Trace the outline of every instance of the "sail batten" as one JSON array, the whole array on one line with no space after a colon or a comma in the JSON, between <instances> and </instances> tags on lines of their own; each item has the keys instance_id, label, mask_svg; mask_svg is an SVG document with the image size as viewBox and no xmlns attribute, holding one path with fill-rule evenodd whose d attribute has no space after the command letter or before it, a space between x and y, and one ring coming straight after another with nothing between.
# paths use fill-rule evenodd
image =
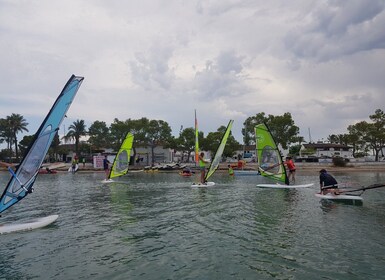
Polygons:
<instances>
[{"instance_id":1,"label":"sail batten","mask_svg":"<svg viewBox=\"0 0 385 280\"><path fill-rule=\"evenodd\" d=\"M227 127L225 132L215 154L215 155L205 176L205 181L206 181L212 176L219 166L224 149L226 145L226 143L231 131L232 125L234 121L232 120L230 120Z\"/></svg>"},{"instance_id":2,"label":"sail batten","mask_svg":"<svg viewBox=\"0 0 385 280\"><path fill-rule=\"evenodd\" d=\"M279 150L271 133L266 124L262 123L255 126L256 146L258 163L258 167L260 172L262 176L270 178L288 185L289 183L287 176L285 167Z\"/></svg>"},{"instance_id":3,"label":"sail batten","mask_svg":"<svg viewBox=\"0 0 385 280\"><path fill-rule=\"evenodd\" d=\"M128 172L128 168L130 160L132 146L133 144L134 137L131 133L127 133L127 134L115 158L111 169L109 175L109 179L122 176L126 174Z\"/></svg>"},{"instance_id":4,"label":"sail batten","mask_svg":"<svg viewBox=\"0 0 385 280\"><path fill-rule=\"evenodd\" d=\"M71 104L84 78L72 75L61 92L44 120L36 133L34 138L21 162L10 179L0 199L0 213L7 209L22 199L30 193L37 176L38 171L59 128L63 119Z\"/></svg>"}]
</instances>

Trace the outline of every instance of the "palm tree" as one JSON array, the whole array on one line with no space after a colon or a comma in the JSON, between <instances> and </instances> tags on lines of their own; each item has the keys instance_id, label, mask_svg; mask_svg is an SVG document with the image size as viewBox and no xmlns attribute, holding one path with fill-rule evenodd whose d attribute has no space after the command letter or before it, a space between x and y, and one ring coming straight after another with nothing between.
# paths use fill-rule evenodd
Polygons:
<instances>
[{"instance_id":1,"label":"palm tree","mask_svg":"<svg viewBox=\"0 0 385 280\"><path fill-rule=\"evenodd\" d=\"M15 146L15 150L16 160L19 161L18 148L17 134L24 131L28 132L27 126L28 124L22 115L13 113L11 116L7 116L7 119L6 117L8 127L11 133L11 139Z\"/></svg>"},{"instance_id":2,"label":"palm tree","mask_svg":"<svg viewBox=\"0 0 385 280\"><path fill-rule=\"evenodd\" d=\"M7 125L7 120L2 118L0 120L0 143L4 143L2 142L6 141L9 149L9 144L11 141L9 136L7 135L10 135L8 126Z\"/></svg>"},{"instance_id":3,"label":"palm tree","mask_svg":"<svg viewBox=\"0 0 385 280\"><path fill-rule=\"evenodd\" d=\"M84 120L80 120L78 119L69 126L69 128L68 132L65 137L68 139L75 139L75 148L76 154L78 154L79 148L79 140L81 136L85 136L87 134L86 130L86 126L84 122Z\"/></svg>"}]
</instances>

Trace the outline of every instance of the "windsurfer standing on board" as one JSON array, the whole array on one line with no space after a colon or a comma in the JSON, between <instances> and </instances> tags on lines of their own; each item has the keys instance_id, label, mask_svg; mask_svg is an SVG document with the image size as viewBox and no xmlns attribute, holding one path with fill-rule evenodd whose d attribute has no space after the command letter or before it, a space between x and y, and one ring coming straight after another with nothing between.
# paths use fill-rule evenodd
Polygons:
<instances>
[{"instance_id":1,"label":"windsurfer standing on board","mask_svg":"<svg viewBox=\"0 0 385 280\"><path fill-rule=\"evenodd\" d=\"M109 166L110 162L107 158L107 155L105 155L105 158L103 160L103 166L106 176L106 180L108 180L109 174Z\"/></svg>"},{"instance_id":2,"label":"windsurfer standing on board","mask_svg":"<svg viewBox=\"0 0 385 280\"><path fill-rule=\"evenodd\" d=\"M320 192L321 194L325 194L330 193L339 194L338 187L338 183L334 177L328 173L327 172L325 169L322 169L318 172L320 172L319 179L320 177Z\"/></svg>"},{"instance_id":3,"label":"windsurfer standing on board","mask_svg":"<svg viewBox=\"0 0 385 280\"><path fill-rule=\"evenodd\" d=\"M288 156L287 156L285 161L284 163L287 167L289 171L288 178L288 179L290 183L290 179L292 176L292 181L295 185L295 176L296 168L294 163L292 159L292 157Z\"/></svg>"},{"instance_id":4,"label":"windsurfer standing on board","mask_svg":"<svg viewBox=\"0 0 385 280\"><path fill-rule=\"evenodd\" d=\"M204 156L204 152L201 152L199 156L199 167L201 171L201 184L206 184L205 179L205 173L206 163L207 163L209 162L205 161Z\"/></svg>"}]
</instances>

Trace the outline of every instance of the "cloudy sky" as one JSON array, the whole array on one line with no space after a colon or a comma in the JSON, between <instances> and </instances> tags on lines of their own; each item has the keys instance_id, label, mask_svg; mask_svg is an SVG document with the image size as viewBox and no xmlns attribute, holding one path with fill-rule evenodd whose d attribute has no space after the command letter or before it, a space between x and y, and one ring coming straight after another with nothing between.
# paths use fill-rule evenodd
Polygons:
<instances>
[{"instance_id":1,"label":"cloudy sky","mask_svg":"<svg viewBox=\"0 0 385 280\"><path fill-rule=\"evenodd\" d=\"M105 121L109 126L115 118L121 120L142 118L161 119L170 123L174 135L178 135L180 127L194 127L194 109L197 109L200 130L207 134L234 119L233 133L238 141L242 141L241 129L246 118L261 112L278 115L290 112L303 137L309 141L309 129L314 142L331 134L346 133L347 126L368 118L377 109L385 110L385 0L293 0L289 1L243 0L143 0L139 1L105 0L41 0L37 1L19 0L0 0L0 118L16 113L23 115L29 124L29 135L35 132L72 73L86 77L63 123L60 133L76 119L85 119L88 128L95 120Z\"/></svg>"}]
</instances>

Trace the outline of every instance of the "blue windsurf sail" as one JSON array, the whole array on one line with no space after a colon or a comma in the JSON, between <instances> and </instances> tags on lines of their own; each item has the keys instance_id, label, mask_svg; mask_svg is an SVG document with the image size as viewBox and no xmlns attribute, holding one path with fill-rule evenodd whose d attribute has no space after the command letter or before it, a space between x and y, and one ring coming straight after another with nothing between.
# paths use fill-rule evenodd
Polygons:
<instances>
[{"instance_id":1,"label":"blue windsurf sail","mask_svg":"<svg viewBox=\"0 0 385 280\"><path fill-rule=\"evenodd\" d=\"M0 199L0 213L7 209L25 197L33 191L33 185L36 179L40 167L46 155L54 137L58 131L62 121L72 102L84 78L72 75L68 81L52 107L45 119L36 133L33 140L26 153L23 159L14 172L10 167L9 170L12 176Z\"/></svg>"}]
</instances>

